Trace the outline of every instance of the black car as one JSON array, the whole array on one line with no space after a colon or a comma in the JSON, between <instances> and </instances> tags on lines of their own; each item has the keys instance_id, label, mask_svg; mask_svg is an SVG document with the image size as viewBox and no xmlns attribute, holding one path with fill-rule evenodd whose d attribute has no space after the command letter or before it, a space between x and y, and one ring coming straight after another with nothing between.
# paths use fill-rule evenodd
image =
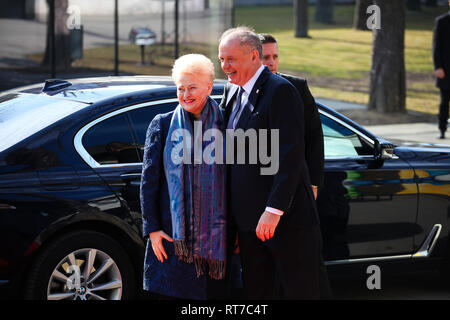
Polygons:
<instances>
[{"instance_id":1,"label":"black car","mask_svg":"<svg viewBox=\"0 0 450 320\"><path fill-rule=\"evenodd\" d=\"M136 297L142 286L142 264L145 244L142 235L139 196L142 157L147 127L156 114L171 111L177 105L176 88L170 78L137 76L69 80L51 80L44 83L0 93L0 286L21 297L36 299L130 299ZM317 198L324 243L324 258L329 268L357 263L407 262L426 261L435 266L442 265L448 255L448 242L450 210L450 147L396 145L375 136L351 120L329 108L319 105L325 143L325 184ZM215 81L212 96L219 101L225 81Z\"/></svg>"}]
</instances>

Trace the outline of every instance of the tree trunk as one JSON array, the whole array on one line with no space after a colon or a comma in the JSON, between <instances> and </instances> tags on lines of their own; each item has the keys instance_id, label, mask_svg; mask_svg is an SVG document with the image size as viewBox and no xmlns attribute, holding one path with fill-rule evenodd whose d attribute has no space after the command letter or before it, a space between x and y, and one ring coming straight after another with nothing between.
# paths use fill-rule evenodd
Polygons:
<instances>
[{"instance_id":1,"label":"tree trunk","mask_svg":"<svg viewBox=\"0 0 450 320\"><path fill-rule=\"evenodd\" d=\"M325 23L329 23L329 24L333 23L333 0L317 0L316 6L315 19L318 22Z\"/></svg>"},{"instance_id":2,"label":"tree trunk","mask_svg":"<svg viewBox=\"0 0 450 320\"><path fill-rule=\"evenodd\" d=\"M406 6L407 10L412 11L421 11L421 0L407 0L406 2Z\"/></svg>"},{"instance_id":3,"label":"tree trunk","mask_svg":"<svg viewBox=\"0 0 450 320\"><path fill-rule=\"evenodd\" d=\"M404 0L393 0L389 1L381 0L375 0L374 3L379 6L382 18L380 29L374 29L374 35L372 55L372 64L370 76L370 90L369 109L387 113L406 111L406 84L405 73L404 50L405 10L405 4Z\"/></svg>"},{"instance_id":4,"label":"tree trunk","mask_svg":"<svg viewBox=\"0 0 450 320\"><path fill-rule=\"evenodd\" d=\"M308 0L294 0L294 25L295 37L306 38L308 37Z\"/></svg>"},{"instance_id":5,"label":"tree trunk","mask_svg":"<svg viewBox=\"0 0 450 320\"><path fill-rule=\"evenodd\" d=\"M70 32L67 26L68 15L67 12L68 4L68 0L55 0L55 20L54 24L55 40L55 62L56 68L61 69L67 69L70 65ZM50 26L51 26L50 19L50 9L47 24L47 35L45 55L43 60L42 65L47 66L51 65L51 41L50 43L52 29L51 31ZM46 0L49 7L50 7L50 0Z\"/></svg>"},{"instance_id":6,"label":"tree trunk","mask_svg":"<svg viewBox=\"0 0 450 320\"><path fill-rule=\"evenodd\" d=\"M353 24L353 28L357 29L358 30L363 30L368 31L371 30L367 28L367 17L368 19L367 9L369 6L373 4L373 0L356 0L354 14Z\"/></svg>"}]
</instances>

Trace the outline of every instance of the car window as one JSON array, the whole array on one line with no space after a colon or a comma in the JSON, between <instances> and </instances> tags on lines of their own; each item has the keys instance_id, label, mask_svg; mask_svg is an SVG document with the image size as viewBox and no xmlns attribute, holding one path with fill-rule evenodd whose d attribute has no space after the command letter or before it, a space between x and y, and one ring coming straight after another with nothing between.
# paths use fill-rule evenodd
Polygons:
<instances>
[{"instance_id":1,"label":"car window","mask_svg":"<svg viewBox=\"0 0 450 320\"><path fill-rule=\"evenodd\" d=\"M5 150L45 128L62 119L86 107L86 104L75 101L64 101L39 95L21 94L8 94L4 95L0 95L0 152Z\"/></svg>"},{"instance_id":2,"label":"car window","mask_svg":"<svg viewBox=\"0 0 450 320\"><path fill-rule=\"evenodd\" d=\"M132 110L127 112L134 132L137 144L138 149L140 154L142 160L145 142L146 134L148 127L150 123L157 114L170 112L170 111L174 110L178 103L173 102L171 103L160 104L158 105L153 105Z\"/></svg>"},{"instance_id":3,"label":"car window","mask_svg":"<svg viewBox=\"0 0 450 320\"><path fill-rule=\"evenodd\" d=\"M131 133L129 123L125 114L119 114L98 123L88 130L84 135L82 141L83 145L88 153L100 164L138 163L141 162Z\"/></svg>"},{"instance_id":4,"label":"car window","mask_svg":"<svg viewBox=\"0 0 450 320\"><path fill-rule=\"evenodd\" d=\"M373 155L373 151L369 144L356 133L332 119L322 114L320 114L324 139L324 146L325 158L340 157L355 157L365 155Z\"/></svg>"}]
</instances>

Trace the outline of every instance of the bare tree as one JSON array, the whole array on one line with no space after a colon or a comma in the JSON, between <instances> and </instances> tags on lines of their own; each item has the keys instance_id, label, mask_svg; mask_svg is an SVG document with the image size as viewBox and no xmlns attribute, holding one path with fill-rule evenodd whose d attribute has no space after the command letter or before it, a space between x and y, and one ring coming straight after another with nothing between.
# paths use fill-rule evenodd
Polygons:
<instances>
[{"instance_id":1,"label":"bare tree","mask_svg":"<svg viewBox=\"0 0 450 320\"><path fill-rule=\"evenodd\" d=\"M308 37L308 0L294 0L294 25L295 37L306 38Z\"/></svg>"},{"instance_id":2,"label":"bare tree","mask_svg":"<svg viewBox=\"0 0 450 320\"><path fill-rule=\"evenodd\" d=\"M317 22L328 23L333 23L333 11L334 7L333 4L333 0L317 0L316 5L315 19Z\"/></svg>"},{"instance_id":3,"label":"bare tree","mask_svg":"<svg viewBox=\"0 0 450 320\"><path fill-rule=\"evenodd\" d=\"M381 20L381 29L374 29L374 35L372 55L372 65L370 75L370 90L369 109L387 113L396 112L405 112L406 108L405 97L406 99L406 84L405 73L404 50L405 11L405 4L404 0L374 0L374 3L380 8Z\"/></svg>"},{"instance_id":4,"label":"bare tree","mask_svg":"<svg viewBox=\"0 0 450 320\"><path fill-rule=\"evenodd\" d=\"M373 0L356 0L354 12L353 27L354 28L358 30L371 30L367 28L366 22L368 16L367 12L367 8L371 5L373 4Z\"/></svg>"},{"instance_id":5,"label":"bare tree","mask_svg":"<svg viewBox=\"0 0 450 320\"><path fill-rule=\"evenodd\" d=\"M421 11L421 0L407 0L406 2L406 6L407 10L412 11Z\"/></svg>"},{"instance_id":6,"label":"bare tree","mask_svg":"<svg viewBox=\"0 0 450 320\"><path fill-rule=\"evenodd\" d=\"M69 67L71 62L70 59L70 33L67 27L68 13L67 15L68 0L53 0L55 8L54 21L55 47L55 66L59 69L65 69ZM51 64L51 31L51 12L50 8L52 0L46 0L49 8L49 14L47 22L47 33L46 48L44 58L42 64L47 66Z\"/></svg>"}]
</instances>

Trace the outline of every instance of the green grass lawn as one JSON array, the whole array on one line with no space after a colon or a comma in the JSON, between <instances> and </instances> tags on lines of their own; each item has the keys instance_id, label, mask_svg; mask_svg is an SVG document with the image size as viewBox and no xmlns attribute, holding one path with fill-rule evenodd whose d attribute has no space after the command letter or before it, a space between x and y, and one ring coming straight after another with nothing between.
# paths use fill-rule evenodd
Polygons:
<instances>
[{"instance_id":1,"label":"green grass lawn","mask_svg":"<svg viewBox=\"0 0 450 320\"><path fill-rule=\"evenodd\" d=\"M328 24L314 22L314 6L309 6L309 38L295 38L293 32L293 11L291 6L277 7L238 7L236 11L236 20L238 25L245 25L253 27L257 32L264 32L273 34L278 40L280 51L280 71L306 77L310 84L311 90L316 97L330 98L366 104L369 98L369 80L373 35L371 31L360 31L352 29L354 7L350 5L334 6L334 24ZM434 84L433 65L431 52L432 40L432 33L435 17L447 11L449 7L428 8L423 5L422 12L417 13L407 12L405 38L405 63L407 75L407 109L430 113L437 113L439 100L439 93Z\"/></svg>"},{"instance_id":2,"label":"green grass lawn","mask_svg":"<svg viewBox=\"0 0 450 320\"><path fill-rule=\"evenodd\" d=\"M146 47L144 60L145 64L141 64L141 52L139 46L130 44L119 46L119 69L121 73L143 74L154 75L170 75L173 62L173 46L156 44L150 47ZM85 49L83 52L83 58L75 61L72 66L74 69L79 68L86 68L102 70L114 70L114 46L108 46L106 47L99 47L91 49ZM189 44L191 45L181 44L179 50L179 55L195 52L211 56L211 46L204 44ZM43 57L43 53L39 53L28 56L29 58L38 62L42 61ZM217 60L217 53L214 59Z\"/></svg>"}]
</instances>

